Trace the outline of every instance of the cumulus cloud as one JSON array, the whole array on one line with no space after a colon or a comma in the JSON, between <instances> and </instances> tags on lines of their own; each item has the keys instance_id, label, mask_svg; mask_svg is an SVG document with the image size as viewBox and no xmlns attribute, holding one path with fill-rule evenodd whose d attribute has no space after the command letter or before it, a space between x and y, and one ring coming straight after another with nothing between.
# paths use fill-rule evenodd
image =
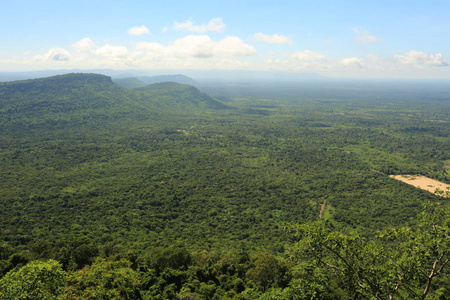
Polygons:
<instances>
[{"instance_id":1,"label":"cumulus cloud","mask_svg":"<svg viewBox=\"0 0 450 300\"><path fill-rule=\"evenodd\" d=\"M168 44L163 44L155 42L139 42L133 48L122 45L113 45L109 44L97 45L88 37L82 39L72 44L73 52L72 54L61 48L52 48L45 54L36 56L30 63L43 63L53 61L61 61L70 59L71 66L75 68L153 68L183 68L202 69L221 68L225 69L240 68L250 68L251 63L244 61L240 61L238 57L254 55L257 54L256 49L252 46L247 44L240 38L233 36L228 36L222 39L215 40L207 35L189 35L176 40Z\"/></svg>"},{"instance_id":2,"label":"cumulus cloud","mask_svg":"<svg viewBox=\"0 0 450 300\"><path fill-rule=\"evenodd\" d=\"M154 42L141 42L136 45L136 50L141 52L142 51L149 53L156 55L154 56L164 55L165 49L165 47L161 44Z\"/></svg>"},{"instance_id":3,"label":"cumulus cloud","mask_svg":"<svg viewBox=\"0 0 450 300\"><path fill-rule=\"evenodd\" d=\"M55 47L37 56L6 61L0 61L0 65L5 65L15 69L44 68L110 68L124 69L128 68L151 69L240 69L299 72L318 72L325 75L338 76L345 74L349 76L373 76L397 73L409 77L424 77L427 71L435 76L449 77L445 68L436 68L436 66L449 66L449 62L445 60L441 53L431 54L414 50L387 58L370 54L362 58L352 57L343 59L327 57L320 53L309 50L279 53L273 52L269 53L269 58L264 55L258 56L257 50L237 36L229 36L222 38L213 38L206 34L191 34L168 43L148 42L140 41L133 46L122 44L112 45L104 42L94 41L87 37L73 43L71 49ZM273 36L261 34L265 37L273 38ZM246 56L254 56L248 60Z\"/></svg>"},{"instance_id":4,"label":"cumulus cloud","mask_svg":"<svg viewBox=\"0 0 450 300\"><path fill-rule=\"evenodd\" d=\"M106 57L115 57L124 56L128 54L129 52L127 48L123 46L108 45L108 44L102 47L95 50L95 54Z\"/></svg>"},{"instance_id":5,"label":"cumulus cloud","mask_svg":"<svg viewBox=\"0 0 450 300\"><path fill-rule=\"evenodd\" d=\"M259 41L276 44L293 44L293 41L287 37L282 35L277 34L269 35L264 34L260 32L256 33L252 36L255 39Z\"/></svg>"},{"instance_id":6,"label":"cumulus cloud","mask_svg":"<svg viewBox=\"0 0 450 300\"><path fill-rule=\"evenodd\" d=\"M364 60L364 59L353 57L352 58L348 58L344 59L339 62L341 66L356 67L361 68L366 67L366 63Z\"/></svg>"},{"instance_id":7,"label":"cumulus cloud","mask_svg":"<svg viewBox=\"0 0 450 300\"><path fill-rule=\"evenodd\" d=\"M228 36L221 40L220 40L215 43L215 48L217 53L230 56L234 56L241 55L246 56L253 55L257 53L256 49L254 47L244 43L240 38L232 36Z\"/></svg>"},{"instance_id":8,"label":"cumulus cloud","mask_svg":"<svg viewBox=\"0 0 450 300\"><path fill-rule=\"evenodd\" d=\"M186 20L185 22L181 23L175 22L174 27L175 29L180 30L200 33L204 33L209 31L216 32L222 32L224 31L226 26L223 22L221 18L212 18L207 24L197 25L191 20Z\"/></svg>"},{"instance_id":9,"label":"cumulus cloud","mask_svg":"<svg viewBox=\"0 0 450 300\"><path fill-rule=\"evenodd\" d=\"M77 50L81 51L90 52L94 51L95 47L95 46L93 42L90 38L83 38L83 39L73 44L72 46L76 48Z\"/></svg>"},{"instance_id":10,"label":"cumulus cloud","mask_svg":"<svg viewBox=\"0 0 450 300\"><path fill-rule=\"evenodd\" d=\"M180 57L194 57L205 58L212 57L221 49L216 49L215 42L213 42L209 36L205 35L196 36L194 35L190 35L183 38L177 40L171 45L167 47L168 54L173 55Z\"/></svg>"},{"instance_id":11,"label":"cumulus cloud","mask_svg":"<svg viewBox=\"0 0 450 300\"><path fill-rule=\"evenodd\" d=\"M74 48L80 52L85 52L82 54L90 55L106 57L115 58L128 55L130 53L128 49L124 46L120 45L112 45L106 44L101 47L97 47L94 43L90 38L84 38L77 42L72 45Z\"/></svg>"},{"instance_id":12,"label":"cumulus cloud","mask_svg":"<svg viewBox=\"0 0 450 300\"><path fill-rule=\"evenodd\" d=\"M53 48L50 48L48 52L42 55L38 55L33 58L33 60L38 61L51 61L62 62L69 61L71 56L69 52L62 48L57 47Z\"/></svg>"},{"instance_id":13,"label":"cumulus cloud","mask_svg":"<svg viewBox=\"0 0 450 300\"><path fill-rule=\"evenodd\" d=\"M209 36L205 35L195 36L197 35L190 35L175 41L171 45L166 46L156 43L142 42L137 45L136 49L139 50L141 55L149 55L155 58L183 57L210 58L220 55L229 56L244 56L256 54L255 48L244 43L240 38L231 36L225 38L217 41L212 40Z\"/></svg>"},{"instance_id":14,"label":"cumulus cloud","mask_svg":"<svg viewBox=\"0 0 450 300\"><path fill-rule=\"evenodd\" d=\"M128 30L128 34L133 35L139 35L150 34L150 32L148 28L144 25L139 26L141 27L133 27Z\"/></svg>"},{"instance_id":15,"label":"cumulus cloud","mask_svg":"<svg viewBox=\"0 0 450 300\"><path fill-rule=\"evenodd\" d=\"M414 65L418 66L422 65L439 66L449 66L449 63L443 58L441 53L433 54L428 54L424 52L420 51L411 50L404 55L395 55L396 60L404 65Z\"/></svg>"}]
</instances>

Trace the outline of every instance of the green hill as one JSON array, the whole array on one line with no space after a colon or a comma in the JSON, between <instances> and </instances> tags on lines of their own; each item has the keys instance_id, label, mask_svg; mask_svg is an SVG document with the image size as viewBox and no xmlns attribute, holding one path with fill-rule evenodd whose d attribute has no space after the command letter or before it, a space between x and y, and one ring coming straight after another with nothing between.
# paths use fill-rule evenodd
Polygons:
<instances>
[{"instance_id":1,"label":"green hill","mask_svg":"<svg viewBox=\"0 0 450 300\"><path fill-rule=\"evenodd\" d=\"M174 83L151 85L141 90L131 90L123 88L113 82L109 76L93 74L68 74L46 78L0 83L0 114L2 118L0 125L8 127L46 125L72 125L101 120L115 120L122 118L147 118L163 113L198 113L206 109L222 109L227 107L222 103L199 91L195 87Z\"/></svg>"},{"instance_id":2,"label":"green hill","mask_svg":"<svg viewBox=\"0 0 450 300\"><path fill-rule=\"evenodd\" d=\"M120 78L112 78L113 82L123 87L131 89L137 88L141 88L147 85L156 84L154 83L172 82L190 85L195 85L198 83L191 78L184 75L179 74L177 75L169 75L147 76L134 77Z\"/></svg>"},{"instance_id":3,"label":"green hill","mask_svg":"<svg viewBox=\"0 0 450 300\"><path fill-rule=\"evenodd\" d=\"M19 122L34 124L59 121L65 121L78 122L100 117L107 118L139 112L143 105L130 92L118 86L112 82L110 77L93 74L66 74L47 78L10 82L0 84L0 112L8 122L21 121Z\"/></svg>"},{"instance_id":4,"label":"green hill","mask_svg":"<svg viewBox=\"0 0 450 300\"><path fill-rule=\"evenodd\" d=\"M230 108L219 101L214 99L205 93L202 92L193 86L172 82L165 82L161 83L157 83L145 86L145 87L134 89L144 93L154 100L157 104L174 110L193 111L200 109L225 109Z\"/></svg>"}]
</instances>

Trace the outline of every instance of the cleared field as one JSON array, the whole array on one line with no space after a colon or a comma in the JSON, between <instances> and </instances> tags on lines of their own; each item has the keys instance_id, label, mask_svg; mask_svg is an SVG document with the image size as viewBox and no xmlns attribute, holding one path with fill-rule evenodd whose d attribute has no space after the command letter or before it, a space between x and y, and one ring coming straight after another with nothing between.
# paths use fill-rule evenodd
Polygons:
<instances>
[{"instance_id":1,"label":"cleared field","mask_svg":"<svg viewBox=\"0 0 450 300\"><path fill-rule=\"evenodd\" d=\"M446 191L448 189L450 189L450 185L421 175L390 175L390 177L401 181L416 187L433 193L438 189Z\"/></svg>"}]
</instances>

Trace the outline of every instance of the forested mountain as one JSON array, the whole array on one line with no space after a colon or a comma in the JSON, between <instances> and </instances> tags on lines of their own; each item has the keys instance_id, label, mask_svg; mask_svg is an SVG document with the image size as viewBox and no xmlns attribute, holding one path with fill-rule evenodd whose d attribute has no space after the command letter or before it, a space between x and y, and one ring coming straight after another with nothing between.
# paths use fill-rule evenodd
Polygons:
<instances>
[{"instance_id":1,"label":"forested mountain","mask_svg":"<svg viewBox=\"0 0 450 300\"><path fill-rule=\"evenodd\" d=\"M122 78L114 78L112 81L119 85L126 88L140 88L149 85L157 83L168 82L174 82L184 84L192 85L196 85L198 83L191 78L184 75L178 74L180 75L169 75L147 76L134 77Z\"/></svg>"},{"instance_id":2,"label":"forested mountain","mask_svg":"<svg viewBox=\"0 0 450 300\"><path fill-rule=\"evenodd\" d=\"M95 74L70 74L38 79L0 83L0 112L3 117L1 125L12 128L22 125L26 127L49 123L54 125L63 123L71 125L101 118L106 120L120 117L137 118L145 118L149 116L177 110L189 111L194 113L199 112L203 109L222 109L227 107L222 103L199 91L194 87L177 83L150 85L140 91L128 90L117 85L107 76Z\"/></svg>"},{"instance_id":3,"label":"forested mountain","mask_svg":"<svg viewBox=\"0 0 450 300\"><path fill-rule=\"evenodd\" d=\"M155 299L390 299L421 299L423 292L444 299L449 296L446 266L450 247L447 200L390 178L389 174L419 174L450 183L449 113L450 101L443 87L438 97L412 98L407 94L351 89L315 97L311 86L307 92L273 87L253 89L247 94L240 86L226 94L228 107L192 86L171 82L158 83L135 89L122 88L106 76L93 74L69 74L41 79L0 83L0 299L20 294L25 299L37 291L42 299L53 297L86 299L92 298ZM32 290L34 278L45 278L45 288ZM218 96L227 91L223 88L211 92Z\"/></svg>"},{"instance_id":4,"label":"forested mountain","mask_svg":"<svg viewBox=\"0 0 450 300\"><path fill-rule=\"evenodd\" d=\"M181 110L185 112L190 110L203 109L229 109L230 107L225 105L219 101L212 98L208 95L200 91L196 88L192 86L171 82L154 83L141 88L134 89L137 91L143 92L149 95L157 104L170 107L174 111Z\"/></svg>"},{"instance_id":5,"label":"forested mountain","mask_svg":"<svg viewBox=\"0 0 450 300\"><path fill-rule=\"evenodd\" d=\"M0 109L5 121L3 125L10 125L23 121L24 126L39 123L51 122L55 123L70 120L79 122L83 120L100 117L106 118L116 115L124 115L131 112L138 113L142 108L142 102L137 97L133 97L128 91L114 84L110 77L93 74L67 74L46 78L22 81L17 81L0 84Z\"/></svg>"}]
</instances>

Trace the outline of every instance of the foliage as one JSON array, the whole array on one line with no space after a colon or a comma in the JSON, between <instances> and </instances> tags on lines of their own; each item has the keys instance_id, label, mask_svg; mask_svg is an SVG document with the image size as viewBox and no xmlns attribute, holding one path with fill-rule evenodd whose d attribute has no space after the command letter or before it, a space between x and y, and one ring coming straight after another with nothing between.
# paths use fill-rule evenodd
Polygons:
<instances>
[{"instance_id":1,"label":"foliage","mask_svg":"<svg viewBox=\"0 0 450 300\"><path fill-rule=\"evenodd\" d=\"M58 299L58 295L62 292L65 281L65 274L61 267L61 264L54 260L49 260L47 261L33 261L18 269L9 272L4 277L0 279L0 298L5 300L10 299Z\"/></svg>"},{"instance_id":2,"label":"foliage","mask_svg":"<svg viewBox=\"0 0 450 300\"><path fill-rule=\"evenodd\" d=\"M294 257L298 260L306 258L323 271L336 277L341 282L341 286L355 297L360 296L373 299L424 299L428 296L437 296L447 290L442 288L433 290L432 284L436 277L442 274L445 267L450 263L450 212L447 207L440 207L439 203L425 203L426 212L420 214L420 221L417 228L404 227L396 229L390 229L380 232L377 239L368 241L357 234L345 234L331 230L326 222L320 221L295 226L295 230L300 234L300 240L295 247L296 251Z\"/></svg>"},{"instance_id":3,"label":"foliage","mask_svg":"<svg viewBox=\"0 0 450 300\"><path fill-rule=\"evenodd\" d=\"M280 286L284 287L290 280L289 275L285 273L287 273L286 267L281 264L275 256L265 253L264 253L257 256L254 262L254 267L250 268L246 273L246 276L255 282L263 292L269 287L272 286Z\"/></svg>"},{"instance_id":4,"label":"foliage","mask_svg":"<svg viewBox=\"0 0 450 300\"><path fill-rule=\"evenodd\" d=\"M131 263L125 260L115 261L107 261L103 259L97 259L92 265L87 266L80 270L69 272L67 276L67 283L64 291L63 298L84 299L140 299L139 286L139 282L135 272L130 268Z\"/></svg>"},{"instance_id":5,"label":"foliage","mask_svg":"<svg viewBox=\"0 0 450 300\"><path fill-rule=\"evenodd\" d=\"M177 248L170 247L166 248L156 248L151 251L147 254L147 253L141 257L141 264L146 265L151 268L156 270L158 272L162 272L165 268L177 269L181 269L186 270L191 263L192 258L190 253L186 249L182 248Z\"/></svg>"}]
</instances>

